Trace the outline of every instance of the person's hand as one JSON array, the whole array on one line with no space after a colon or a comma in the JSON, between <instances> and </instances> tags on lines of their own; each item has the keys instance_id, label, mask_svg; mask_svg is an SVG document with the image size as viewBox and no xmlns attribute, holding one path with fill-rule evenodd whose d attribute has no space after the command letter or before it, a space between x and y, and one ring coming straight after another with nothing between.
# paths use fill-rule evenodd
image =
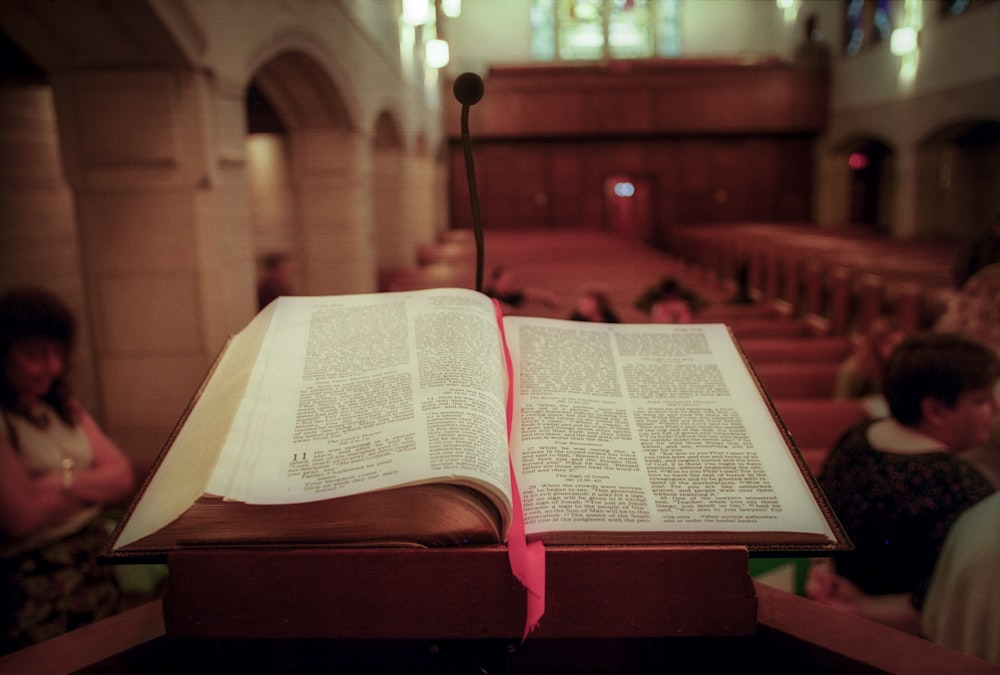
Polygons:
<instances>
[{"instance_id":1,"label":"person's hand","mask_svg":"<svg viewBox=\"0 0 1000 675\"><path fill-rule=\"evenodd\" d=\"M857 614L859 607L868 596L852 582L837 574L833 562L828 559L814 560L810 567L806 582L805 589L807 597L840 610Z\"/></svg>"},{"instance_id":2,"label":"person's hand","mask_svg":"<svg viewBox=\"0 0 1000 675\"><path fill-rule=\"evenodd\" d=\"M814 561L810 568L805 587L807 597L831 608L872 620L915 635L922 635L920 612L913 606L909 592L878 595L867 594L851 581L837 574L832 561L828 559Z\"/></svg>"},{"instance_id":3,"label":"person's hand","mask_svg":"<svg viewBox=\"0 0 1000 675\"><path fill-rule=\"evenodd\" d=\"M825 559L814 559L810 565L805 585L805 592L806 596L819 602L825 602L832 594L832 589L837 576L832 561Z\"/></svg>"},{"instance_id":4,"label":"person's hand","mask_svg":"<svg viewBox=\"0 0 1000 675\"><path fill-rule=\"evenodd\" d=\"M56 493L64 491L65 487L65 481L64 472L60 469L45 472L37 477L36 482L37 488L41 491Z\"/></svg>"}]
</instances>

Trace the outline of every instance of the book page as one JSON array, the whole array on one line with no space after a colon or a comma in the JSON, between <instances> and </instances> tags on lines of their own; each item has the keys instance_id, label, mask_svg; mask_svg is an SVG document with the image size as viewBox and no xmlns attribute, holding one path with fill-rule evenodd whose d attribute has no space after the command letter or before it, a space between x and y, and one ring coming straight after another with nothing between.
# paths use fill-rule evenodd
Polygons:
<instances>
[{"instance_id":1,"label":"book page","mask_svg":"<svg viewBox=\"0 0 1000 675\"><path fill-rule=\"evenodd\" d=\"M672 325L602 324L508 316L504 327L514 367L515 406L511 435L511 454L522 495L526 530L529 535L552 532L759 531L803 532L830 535L829 527L725 325Z\"/></svg>"},{"instance_id":2,"label":"book page","mask_svg":"<svg viewBox=\"0 0 1000 675\"><path fill-rule=\"evenodd\" d=\"M436 289L427 291L340 296L280 298L244 397L206 492L251 504L282 504L314 501L432 480L489 484L498 501L509 503L510 480L506 439L506 372L494 307L487 297L464 289Z\"/></svg>"},{"instance_id":3,"label":"book page","mask_svg":"<svg viewBox=\"0 0 1000 675\"><path fill-rule=\"evenodd\" d=\"M228 431L242 400L255 363L273 317L275 306L269 306L256 315L244 329L231 338L196 393L168 443L169 452L162 454L142 493L142 498L135 502L115 542L117 546L124 546L165 526L183 513L203 494L218 459Z\"/></svg>"}]
</instances>

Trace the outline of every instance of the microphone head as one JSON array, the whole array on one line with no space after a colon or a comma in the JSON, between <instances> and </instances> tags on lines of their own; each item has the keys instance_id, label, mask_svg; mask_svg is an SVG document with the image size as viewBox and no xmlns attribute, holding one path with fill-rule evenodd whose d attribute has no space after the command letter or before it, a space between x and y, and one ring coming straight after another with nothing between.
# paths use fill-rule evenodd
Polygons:
<instances>
[{"instance_id":1,"label":"microphone head","mask_svg":"<svg viewBox=\"0 0 1000 675\"><path fill-rule=\"evenodd\" d=\"M480 76L474 73L467 72L458 76L453 85L453 91L457 100L464 105L471 106L481 100L484 94L484 83Z\"/></svg>"}]
</instances>

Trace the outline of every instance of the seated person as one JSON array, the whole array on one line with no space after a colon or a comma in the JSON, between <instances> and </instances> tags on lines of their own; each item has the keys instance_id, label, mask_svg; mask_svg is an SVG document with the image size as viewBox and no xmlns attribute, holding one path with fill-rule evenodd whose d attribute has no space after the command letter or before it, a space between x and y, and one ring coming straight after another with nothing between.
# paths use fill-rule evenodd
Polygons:
<instances>
[{"instance_id":1,"label":"seated person","mask_svg":"<svg viewBox=\"0 0 1000 675\"><path fill-rule=\"evenodd\" d=\"M882 394L882 377L888 357L906 334L891 317L881 316L872 320L865 334L859 337L855 343L851 353L840 365L834 385L833 398L838 400L859 399L863 401L870 414L874 417L883 417L888 415Z\"/></svg>"},{"instance_id":2,"label":"seated person","mask_svg":"<svg viewBox=\"0 0 1000 675\"><path fill-rule=\"evenodd\" d=\"M283 253L272 253L263 257L260 262L261 271L257 287L258 309L262 309L280 296L292 295L291 281L292 275L292 265L291 258Z\"/></svg>"},{"instance_id":3,"label":"seated person","mask_svg":"<svg viewBox=\"0 0 1000 675\"><path fill-rule=\"evenodd\" d=\"M0 297L0 530L0 617L2 621L1 653L18 649L109 616L119 609L119 587L112 567L98 563L97 557L106 544L109 533L100 515L104 507L118 505L131 494L134 479L129 461L70 393L67 371L75 336L75 317L56 295L42 289L12 289Z\"/></svg>"},{"instance_id":4,"label":"seated person","mask_svg":"<svg viewBox=\"0 0 1000 675\"><path fill-rule=\"evenodd\" d=\"M609 323L620 323L619 319L612 307L610 299L601 291L591 290L583 293L577 298L574 309L570 316L570 320Z\"/></svg>"},{"instance_id":5,"label":"seated person","mask_svg":"<svg viewBox=\"0 0 1000 675\"><path fill-rule=\"evenodd\" d=\"M562 306L562 300L552 293L541 289L522 287L516 283L512 272L508 267L501 265L493 269L490 280L485 289L486 295L499 301L504 309L515 308L520 308L526 304L536 302L551 308L558 308Z\"/></svg>"},{"instance_id":6,"label":"seated person","mask_svg":"<svg viewBox=\"0 0 1000 675\"><path fill-rule=\"evenodd\" d=\"M680 297L672 297L666 296L656 301L652 306L650 313L650 322L655 323L682 324L687 324L693 322L693 316L690 304L684 299Z\"/></svg>"},{"instance_id":7,"label":"seated person","mask_svg":"<svg viewBox=\"0 0 1000 675\"><path fill-rule=\"evenodd\" d=\"M694 313L700 308L701 302L697 295L686 288L671 277L666 277L656 285L645 290L635 301L635 307L648 312L652 323L686 324L692 322Z\"/></svg>"},{"instance_id":8,"label":"seated person","mask_svg":"<svg viewBox=\"0 0 1000 675\"><path fill-rule=\"evenodd\" d=\"M997 572L1000 567L1000 491L972 506L957 520L949 532L932 578L921 615L924 632L932 641L1000 666L1000 576Z\"/></svg>"},{"instance_id":9,"label":"seated person","mask_svg":"<svg viewBox=\"0 0 1000 675\"><path fill-rule=\"evenodd\" d=\"M889 358L882 386L891 417L865 421L845 433L832 450L819 477L819 483L856 548L830 561L817 561L810 570L806 591L814 600L920 635L920 611L931 575L949 528L964 511L994 492L994 487L982 474L955 454L987 439L999 407L993 391L1000 375L1000 358L985 346L954 334L921 332L906 337Z\"/></svg>"},{"instance_id":10,"label":"seated person","mask_svg":"<svg viewBox=\"0 0 1000 675\"><path fill-rule=\"evenodd\" d=\"M953 297L945 312L934 325L934 330L958 333L981 343L1000 355L1000 263L994 263L981 268L965 281L958 293ZM1000 489L1000 416L995 421L990 440L984 444L965 450L961 456L980 470Z\"/></svg>"},{"instance_id":11,"label":"seated person","mask_svg":"<svg viewBox=\"0 0 1000 675\"><path fill-rule=\"evenodd\" d=\"M878 317L873 319L864 335L858 338L851 353L840 366L833 394L834 399L855 399L881 394L882 390L881 378L888 358L905 334L890 317Z\"/></svg>"}]
</instances>

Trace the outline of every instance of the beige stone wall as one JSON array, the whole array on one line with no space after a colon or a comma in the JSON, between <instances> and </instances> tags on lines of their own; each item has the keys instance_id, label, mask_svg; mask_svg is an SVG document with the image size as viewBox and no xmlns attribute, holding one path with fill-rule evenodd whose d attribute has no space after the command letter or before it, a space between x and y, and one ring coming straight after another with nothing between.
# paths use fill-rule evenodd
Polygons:
<instances>
[{"instance_id":1,"label":"beige stone wall","mask_svg":"<svg viewBox=\"0 0 1000 675\"><path fill-rule=\"evenodd\" d=\"M73 359L72 384L82 403L99 415L101 404L94 368L86 296L84 292L75 220L73 195L63 176L60 159L58 133L52 89L43 85L23 85L0 88L0 183L0 290L19 285L43 286L59 294L79 318L79 342Z\"/></svg>"},{"instance_id":2,"label":"beige stone wall","mask_svg":"<svg viewBox=\"0 0 1000 675\"><path fill-rule=\"evenodd\" d=\"M324 294L376 291L378 264L375 242L379 234L402 261L406 249L435 234L432 227L410 232L397 219L373 218L375 120L394 118L402 141L378 173L385 188L404 199L413 166L434 176L437 167L410 161L418 136L434 146L441 141L436 88L406 75L388 45L397 38L370 32L396 26L396 3L365 4L364 16L354 16L337 3L140 3L115 8L84 0L68 10L46 7L29 17L20 7L8 6L0 17L3 28L49 76L49 85L0 92L0 143L4 143L0 189L0 289L18 283L42 283L65 296L85 327L77 378L81 399L142 471L151 463L229 335L241 328L255 313L256 256L270 250L287 250L296 261L298 293ZM245 90L257 78L288 126L288 134L267 140L247 138ZM431 202L421 222L431 222L438 211ZM45 23L46 31L32 31L32 22ZM68 36L69 48L55 40L55 35Z\"/></svg>"}]
</instances>

